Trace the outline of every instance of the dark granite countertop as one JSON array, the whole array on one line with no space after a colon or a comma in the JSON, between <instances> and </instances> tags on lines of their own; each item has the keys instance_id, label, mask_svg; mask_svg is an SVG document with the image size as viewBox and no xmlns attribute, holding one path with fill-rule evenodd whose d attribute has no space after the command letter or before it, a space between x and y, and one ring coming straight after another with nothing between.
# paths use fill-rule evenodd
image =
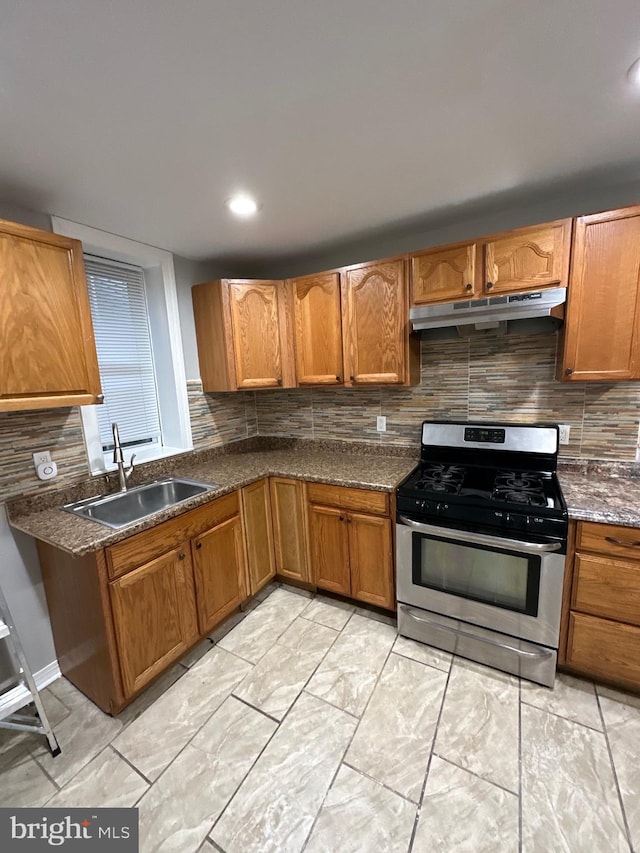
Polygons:
<instances>
[{"instance_id":1,"label":"dark granite countertop","mask_svg":"<svg viewBox=\"0 0 640 853\"><path fill-rule=\"evenodd\" d=\"M254 441L239 443L238 452L231 452L228 446L219 452L188 454L145 466L136 472L141 482L169 475L185 477L218 484L216 488L126 527L116 530L71 514L61 509L61 505L105 492L104 480L96 480L71 488L16 500L7 504L8 521L15 528L35 538L52 544L76 556L80 556L100 549L190 510L266 476L280 476L344 486L391 492L415 466L419 452L416 448L381 449L375 446L330 442L292 441Z\"/></svg>"},{"instance_id":2,"label":"dark granite countertop","mask_svg":"<svg viewBox=\"0 0 640 853\"><path fill-rule=\"evenodd\" d=\"M588 462L561 464L558 471L559 479L571 519L591 521L640 528L640 465L628 464Z\"/></svg>"},{"instance_id":3,"label":"dark granite countertop","mask_svg":"<svg viewBox=\"0 0 640 853\"><path fill-rule=\"evenodd\" d=\"M280 476L344 486L392 492L417 463L419 452L418 448L384 448L375 445L340 442L317 442L304 440L255 438L211 451L186 454L146 465L137 470L134 484L172 475L218 484L214 489L117 531L62 511L61 505L105 492L104 480L94 478L73 487L15 500L7 504L7 515L13 527L33 537L50 543L74 555L79 556L98 550L188 511L266 476ZM558 474L571 519L608 523L640 528L640 464L589 462L560 462Z\"/></svg>"}]
</instances>

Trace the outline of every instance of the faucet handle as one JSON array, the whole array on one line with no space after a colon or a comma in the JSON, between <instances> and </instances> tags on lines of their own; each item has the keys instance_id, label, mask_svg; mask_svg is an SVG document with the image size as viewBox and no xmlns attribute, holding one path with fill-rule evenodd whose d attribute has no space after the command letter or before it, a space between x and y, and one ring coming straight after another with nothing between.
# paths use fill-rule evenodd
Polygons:
<instances>
[{"instance_id":1,"label":"faucet handle","mask_svg":"<svg viewBox=\"0 0 640 853\"><path fill-rule=\"evenodd\" d=\"M129 461L129 467L126 471L124 476L128 479L130 477L134 470L134 461L136 454L134 453L131 457Z\"/></svg>"}]
</instances>

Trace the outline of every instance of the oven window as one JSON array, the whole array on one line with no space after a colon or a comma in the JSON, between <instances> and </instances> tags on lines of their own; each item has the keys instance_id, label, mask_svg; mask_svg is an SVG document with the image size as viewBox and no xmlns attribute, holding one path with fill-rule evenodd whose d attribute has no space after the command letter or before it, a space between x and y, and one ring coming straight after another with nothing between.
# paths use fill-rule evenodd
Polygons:
<instances>
[{"instance_id":1,"label":"oven window","mask_svg":"<svg viewBox=\"0 0 640 853\"><path fill-rule=\"evenodd\" d=\"M537 617L541 558L537 555L527 555L511 551L498 551L481 545L471 545L413 533L413 584Z\"/></svg>"}]
</instances>

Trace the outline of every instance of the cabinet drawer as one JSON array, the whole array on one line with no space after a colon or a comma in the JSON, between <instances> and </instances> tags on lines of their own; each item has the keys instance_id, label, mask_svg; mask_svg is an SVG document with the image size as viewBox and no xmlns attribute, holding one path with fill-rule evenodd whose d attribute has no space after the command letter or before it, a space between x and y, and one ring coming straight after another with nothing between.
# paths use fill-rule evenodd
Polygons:
<instances>
[{"instance_id":1,"label":"cabinet drawer","mask_svg":"<svg viewBox=\"0 0 640 853\"><path fill-rule=\"evenodd\" d=\"M640 628L620 623L572 612L570 618L567 658L567 664L587 674L607 680L619 682L631 687L640 687Z\"/></svg>"},{"instance_id":2,"label":"cabinet drawer","mask_svg":"<svg viewBox=\"0 0 640 853\"><path fill-rule=\"evenodd\" d=\"M576 548L580 550L590 550L613 556L619 556L625 559L640 559L640 530L628 527L590 522L579 522L577 534Z\"/></svg>"},{"instance_id":3,"label":"cabinet drawer","mask_svg":"<svg viewBox=\"0 0 640 853\"><path fill-rule=\"evenodd\" d=\"M107 566L109 577L113 579L136 567L141 565L224 521L239 512L238 492L234 492L210 503L151 528L114 545L106 549Z\"/></svg>"},{"instance_id":4,"label":"cabinet drawer","mask_svg":"<svg viewBox=\"0 0 640 853\"><path fill-rule=\"evenodd\" d=\"M640 626L640 563L627 562L583 554L576 554L573 587L572 609L591 614L625 622Z\"/></svg>"},{"instance_id":5,"label":"cabinet drawer","mask_svg":"<svg viewBox=\"0 0 640 853\"><path fill-rule=\"evenodd\" d=\"M307 492L309 503L334 506L350 510L367 512L384 515L389 514L389 497L388 493L372 490L367 490L314 483L308 483Z\"/></svg>"}]
</instances>

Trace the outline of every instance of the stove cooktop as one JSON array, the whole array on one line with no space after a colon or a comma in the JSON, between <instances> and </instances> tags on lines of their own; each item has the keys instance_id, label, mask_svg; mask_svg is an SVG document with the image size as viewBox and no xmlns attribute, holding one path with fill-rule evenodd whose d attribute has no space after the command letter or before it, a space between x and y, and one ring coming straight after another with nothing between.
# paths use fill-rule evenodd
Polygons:
<instances>
[{"instance_id":1,"label":"stove cooktop","mask_svg":"<svg viewBox=\"0 0 640 853\"><path fill-rule=\"evenodd\" d=\"M474 425L458 422L424 422L422 434L423 438L420 464L399 486L397 492L397 511L420 522L473 529L499 530L505 535L513 535L505 529L534 537L567 536L567 510L556 474L557 456L557 428L549 425L504 425L492 424Z\"/></svg>"}]
</instances>

